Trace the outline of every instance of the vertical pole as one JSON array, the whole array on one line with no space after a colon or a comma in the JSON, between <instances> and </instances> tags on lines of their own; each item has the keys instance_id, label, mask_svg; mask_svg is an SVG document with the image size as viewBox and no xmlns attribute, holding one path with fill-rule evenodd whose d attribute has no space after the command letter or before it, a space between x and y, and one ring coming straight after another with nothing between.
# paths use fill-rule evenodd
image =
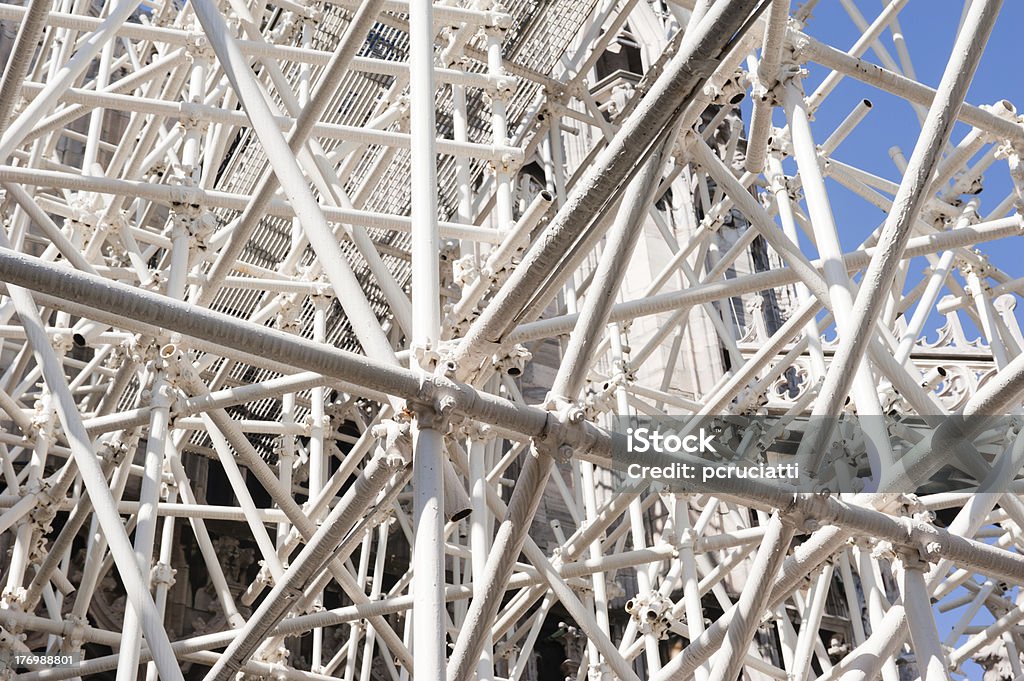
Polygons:
<instances>
[{"instance_id":1,"label":"vertical pole","mask_svg":"<svg viewBox=\"0 0 1024 681\"><path fill-rule=\"evenodd\" d=\"M795 246L800 245L791 201L788 190L781 160L777 155L771 154L768 159L768 177L775 200L783 231ZM804 335L807 340L810 359L811 379L815 381L825 375L825 364L820 339L820 334L817 323L813 319L804 326ZM798 300L802 306L812 297L807 285L799 281L795 286Z\"/></svg>"},{"instance_id":2,"label":"vertical pole","mask_svg":"<svg viewBox=\"0 0 1024 681\"><path fill-rule=\"evenodd\" d=\"M947 664L931 607L931 599L925 579L923 570L928 565L915 556L903 558L902 568L899 572L900 585L910 635L916 657L918 670L922 681L950 681Z\"/></svg>"},{"instance_id":3,"label":"vertical pole","mask_svg":"<svg viewBox=\"0 0 1024 681\"><path fill-rule=\"evenodd\" d=\"M819 641L819 629L832 579L833 569L832 565L826 565L809 593L802 621L794 657L794 663L791 674L792 681L806 681L810 672L815 642Z\"/></svg>"},{"instance_id":4,"label":"vertical pole","mask_svg":"<svg viewBox=\"0 0 1024 681\"><path fill-rule=\"evenodd\" d=\"M162 479L164 452L168 435L171 388L164 376L164 370L160 368L151 387L152 397L152 410L144 462L144 475L141 488L134 542L135 557L140 571L148 585L157 526L157 507ZM116 676L117 681L134 681L137 676L140 648L142 640L139 624L139 614L132 604L128 603L125 610L123 636Z\"/></svg>"},{"instance_id":5,"label":"vertical pole","mask_svg":"<svg viewBox=\"0 0 1024 681\"><path fill-rule=\"evenodd\" d=\"M601 629L610 635L610 623L608 613L608 591L604 573L596 570L591 576L593 592L592 597L596 622ZM596 486L595 467L591 462L581 461L579 466L582 480L582 494L584 502L587 524L593 522L597 514ZM588 655L590 656L592 677L605 678L606 666L601 664L599 652L596 646L591 643L588 647ZM591 560L600 560L602 556L602 549L600 541L593 541L589 548L589 552Z\"/></svg>"},{"instance_id":6,"label":"vertical pole","mask_svg":"<svg viewBox=\"0 0 1024 681\"><path fill-rule=\"evenodd\" d=\"M30 66L36 45L46 25L46 20L52 3L48 0L32 0L27 13L19 29L16 40L11 50L10 59L3 71L3 76L0 82L0 135L4 131L11 112L18 99L19 91Z\"/></svg>"},{"instance_id":7,"label":"vertical pole","mask_svg":"<svg viewBox=\"0 0 1024 681\"><path fill-rule=\"evenodd\" d=\"M388 527L391 521L384 521L377 528L378 535L373 576L369 597L371 601L380 599L384 577L384 563L387 555ZM360 676L360 681L367 681L372 678L371 673L371 667L376 637L376 630L372 627L367 627Z\"/></svg>"},{"instance_id":8,"label":"vertical pole","mask_svg":"<svg viewBox=\"0 0 1024 681\"><path fill-rule=\"evenodd\" d=\"M853 286L842 258L843 254L835 221L819 163L818 152L812 135L807 107L799 83L791 78L784 87L784 104L791 131L794 154L801 175L817 249L823 260L823 272L839 333L844 338L850 332L848 323L851 319L853 303ZM892 463L892 455L885 429L873 428L880 425L875 418L862 421L873 478L877 482L883 469ZM874 380L867 365L856 367L856 373L851 378L853 385L852 396L860 416L880 416L882 412ZM799 453L810 457L808 466L811 475L815 475L824 450L806 448L802 443ZM826 414L833 417L839 410L832 410Z\"/></svg>"},{"instance_id":9,"label":"vertical pole","mask_svg":"<svg viewBox=\"0 0 1024 681\"><path fill-rule=\"evenodd\" d=\"M745 163L746 169L754 173L759 173L763 170L772 123L771 89L776 85L785 39L785 32L790 10L790 0L773 0L767 27L762 42L762 51L756 74L756 82L753 92L753 103Z\"/></svg>"},{"instance_id":10,"label":"vertical pole","mask_svg":"<svg viewBox=\"0 0 1024 681\"><path fill-rule=\"evenodd\" d=\"M172 364L178 360L177 350L172 344L161 348L150 393L152 410L144 462L144 472L135 534L134 547L140 570L148 584L151 578L152 555L157 533L157 511L164 467L164 455L169 446L170 412L172 386L168 379L168 369L174 370ZM180 215L172 215L170 265L166 294L175 299L183 298L187 283L187 273L192 245L191 239L195 226L195 215L184 213ZM117 681L136 681L141 647L141 639L138 623L139 613L129 604L125 611L123 640L116 675ZM192 144L184 150L182 159L185 164L193 164L197 156L197 148ZM166 587L157 599L157 612L162 615L164 611L160 603L166 599ZM197 64L193 71L194 80L202 80L202 66ZM168 532L173 532L173 523L168 529L163 539L169 543ZM151 663L147 667L155 673L155 666ZM161 545L161 557L165 552L165 547Z\"/></svg>"},{"instance_id":11,"label":"vertical pole","mask_svg":"<svg viewBox=\"0 0 1024 681\"><path fill-rule=\"evenodd\" d=\"M473 216L473 193L471 183L469 159L463 156L455 157L458 200L457 216L461 224L472 224ZM452 111L454 140L461 142L469 141L468 130L468 112L465 86L460 85L452 85L453 110ZM465 257L471 250L476 257L474 262L479 265L478 243L468 241L463 243L460 254Z\"/></svg>"},{"instance_id":12,"label":"vertical pole","mask_svg":"<svg viewBox=\"0 0 1024 681\"><path fill-rule=\"evenodd\" d=\"M509 171L500 160L495 162L496 192L496 225L499 230L508 230L512 223L512 179ZM492 145L506 145L508 141L508 119L505 93L497 87L490 93L492 116ZM487 29L487 55L488 71L491 76L498 77L503 76L502 55L501 51L503 31L495 27Z\"/></svg>"},{"instance_id":13,"label":"vertical pole","mask_svg":"<svg viewBox=\"0 0 1024 681\"><path fill-rule=\"evenodd\" d=\"M312 421L310 435L308 458L309 462L309 472L308 487L310 500L318 497L325 483L328 464L325 449L325 441L328 418L325 413L325 388L321 385L311 389L311 402L310 417ZM330 301L323 296L314 296L315 301L313 339L323 344L326 340L326 312ZM323 628L313 629L313 641L311 670L318 671L322 662ZM323 597L321 593L316 599L314 607L323 608Z\"/></svg>"},{"instance_id":14,"label":"vertical pole","mask_svg":"<svg viewBox=\"0 0 1024 681\"><path fill-rule=\"evenodd\" d=\"M412 368L420 370L425 379L430 372L430 353L435 352L440 338L439 237L437 218L437 189L433 8L430 0L416 0L410 3L410 99L412 231ZM413 422L414 568L412 587L413 599L413 677L418 680L441 680L445 673L445 601L443 488L444 456L443 434L430 419L434 414L430 409L421 409Z\"/></svg>"},{"instance_id":15,"label":"vertical pole","mask_svg":"<svg viewBox=\"0 0 1024 681\"><path fill-rule=\"evenodd\" d=\"M470 442L469 459L472 511L470 519L470 537L472 582L474 589L473 598L483 598L487 559L490 548L490 517L487 505L487 455L491 447L478 434ZM480 652L476 668L478 681L491 681L494 675L493 650L490 640L485 640Z\"/></svg>"},{"instance_id":16,"label":"vertical pole","mask_svg":"<svg viewBox=\"0 0 1024 681\"><path fill-rule=\"evenodd\" d=\"M357 648L362 634L362 628L357 626L350 626L347 649L353 653L347 656L344 679L355 679L357 656L354 652ZM366 588L366 577L369 566L369 554L372 537L372 533L367 533L363 538L356 578L361 587ZM316 652L317 641L314 637L314 652Z\"/></svg>"},{"instance_id":17,"label":"vertical pole","mask_svg":"<svg viewBox=\"0 0 1024 681\"><path fill-rule=\"evenodd\" d=\"M638 496L629 503L628 512L633 548L639 550L646 548L645 526L641 498ZM662 666L659 642L652 637L644 636L644 642L648 676L660 670ZM615 323L607 326L612 361L620 364L624 361L623 334L619 324ZM620 418L631 414L626 387L621 381L615 388L616 412ZM639 593L645 594L653 592L652 579L646 569L637 569L637 581ZM703 614L695 626L693 619L688 618L689 627L688 632L692 641L696 628L698 634L703 628ZM697 585L695 571L692 588L685 596L689 605ZM707 677L702 668L694 677L699 681L703 681ZM682 549L680 559L685 567L687 563L686 549ZM691 550L689 557L689 565L693 567ZM697 595L697 612L701 612ZM684 591L690 586L684 582ZM594 545L600 545L595 540Z\"/></svg>"},{"instance_id":18,"label":"vertical pole","mask_svg":"<svg viewBox=\"0 0 1024 681\"><path fill-rule=\"evenodd\" d=\"M171 565L175 524L175 516L164 516L159 555L152 579L155 590L155 601L158 612L162 617L166 611L168 593L174 582ZM158 672L155 664L151 661L147 664L146 681L157 681ZM169 439L166 456L178 456L177 451ZM168 491L167 503L172 503L176 502L176 492L173 488Z\"/></svg>"},{"instance_id":19,"label":"vertical pole","mask_svg":"<svg viewBox=\"0 0 1024 681\"><path fill-rule=\"evenodd\" d=\"M689 526L689 513L688 504L684 501L677 504L682 507L676 513L677 523L686 523L686 527L680 526L680 530L691 537L691 541L687 542L679 548L683 588L684 610L686 614L688 638L692 641L697 639L705 630L703 610L701 603L700 584L694 551L694 541L701 536L701 532ZM708 678L710 671L709 665L703 664L693 671L695 681L704 681Z\"/></svg>"},{"instance_id":20,"label":"vertical pole","mask_svg":"<svg viewBox=\"0 0 1024 681\"><path fill-rule=\"evenodd\" d=\"M1001 370L1009 363L1010 359L1007 354L1007 350L999 333L999 326L997 320L997 314L993 306L989 293L989 287L978 267L968 265L962 269L968 284L968 291L974 301L982 326L982 330L994 355L996 367Z\"/></svg>"},{"instance_id":21,"label":"vertical pole","mask_svg":"<svg viewBox=\"0 0 1024 681\"><path fill-rule=\"evenodd\" d=\"M89 121L88 132L82 163L82 173L90 175L94 174L93 167L97 160L103 125L105 109L100 106L92 110ZM107 87L110 78L114 41L108 41L103 45L100 55L98 71L95 77L95 90L100 91Z\"/></svg>"}]
</instances>

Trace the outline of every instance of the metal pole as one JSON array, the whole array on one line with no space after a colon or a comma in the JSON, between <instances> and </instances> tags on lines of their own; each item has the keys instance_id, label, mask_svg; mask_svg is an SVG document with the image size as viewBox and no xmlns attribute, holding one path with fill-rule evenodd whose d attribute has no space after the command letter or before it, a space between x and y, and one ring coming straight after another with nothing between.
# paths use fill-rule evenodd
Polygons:
<instances>
[{"instance_id":1,"label":"metal pole","mask_svg":"<svg viewBox=\"0 0 1024 681\"><path fill-rule=\"evenodd\" d=\"M140 492L140 507L136 515L137 519L134 543L134 549L139 568L148 587L158 519L157 507L159 499L163 466L164 451L168 435L170 400L170 387L159 368L151 388L153 396L153 408L147 442L142 488ZM124 616L124 638L121 645L117 674L118 681L134 681L137 674L141 641L138 611L129 603Z\"/></svg>"},{"instance_id":2,"label":"metal pole","mask_svg":"<svg viewBox=\"0 0 1024 681\"><path fill-rule=\"evenodd\" d=\"M904 555L902 562L902 569L898 573L907 621L918 667L922 681L949 681L950 677L943 647L938 633L921 562L918 557Z\"/></svg>"},{"instance_id":3,"label":"metal pole","mask_svg":"<svg viewBox=\"0 0 1024 681\"><path fill-rule=\"evenodd\" d=\"M786 113L793 140L794 154L799 166L817 249L822 256L824 277L828 286L830 301L839 333L846 338L853 332L850 326L854 297L853 284L843 266L841 246L832 210L819 165L818 154L810 128L807 107L798 84L791 79L786 83L784 97ZM860 421L868 441L868 455L873 477L876 484L884 469L891 465L893 457L887 434L879 429L882 410L869 366L849 366L853 375L846 380L847 386L853 386L853 391L848 390L844 396L853 396L859 415L869 417ZM799 454L812 476L817 476L823 450L814 450L807 444L810 439L806 437L801 443ZM839 413L837 406L828 412L815 415L835 416ZM812 427L823 427L825 419L814 423ZM825 438L817 443L824 446ZM820 389L818 403L822 400Z\"/></svg>"},{"instance_id":4,"label":"metal pole","mask_svg":"<svg viewBox=\"0 0 1024 681\"><path fill-rule=\"evenodd\" d=\"M549 400L556 409L559 403L572 404L585 376L582 369L586 367L598 330L604 326L615 294L619 287L642 224L639 217L645 214L653 196L661 170L662 149L646 162L644 169L630 185L595 275L594 294L587 298L552 386ZM448 681L465 681L472 673L472 666L480 655L501 601L501 586L507 582L516 559L526 541L530 523L541 500L553 463L552 457L532 446L509 504L507 513L495 537L487 562L483 584L466 615L466 624L456 641L449 664ZM674 134L669 134L669 141L674 140Z\"/></svg>"},{"instance_id":5,"label":"metal pole","mask_svg":"<svg viewBox=\"0 0 1024 681\"><path fill-rule=\"evenodd\" d=\"M430 357L437 351L440 338L439 239L437 220L437 161L434 145L436 134L435 118L434 43L433 9L431 2L415 2L410 5L410 127L413 143L411 151L411 193L413 224L411 256L413 309L410 367L424 380L430 373L434 364ZM416 415L412 425L413 443L414 541L413 602L412 623L414 660L413 677L419 679L443 679L446 657L445 618L444 479L445 455L442 412L434 406L414 406Z\"/></svg>"},{"instance_id":6,"label":"metal pole","mask_svg":"<svg viewBox=\"0 0 1024 681\"><path fill-rule=\"evenodd\" d=\"M0 87L0 135L6 131L8 120L19 95L19 91L31 64L32 57L46 24L46 20L51 3L47 0L32 0L24 19L19 28L16 40L11 49L11 57L4 70Z\"/></svg>"},{"instance_id":7,"label":"metal pole","mask_svg":"<svg viewBox=\"0 0 1024 681\"><path fill-rule=\"evenodd\" d=\"M140 570L135 554L117 512L107 481L91 448L91 442L85 430L73 396L68 388L62 365L52 350L30 295L22 289L8 287L8 294L14 300L37 362L42 366L44 379L56 400L56 409L63 425L77 466L94 506L95 516L103 530L111 551L117 558L118 570L126 586L128 597L141 616L141 627L162 677L170 680L183 679L154 602L149 593L147 581ZM0 246L9 246L5 236L0 235Z\"/></svg>"},{"instance_id":8,"label":"metal pole","mask_svg":"<svg viewBox=\"0 0 1024 681\"><path fill-rule=\"evenodd\" d=\"M653 143L690 99L701 82L710 75L707 65L739 28L755 5L755 0L729 0L714 5L693 32L685 37L676 56L645 98L622 125L614 138L581 178L547 227L537 246L529 251L523 261L470 328L452 355L462 379L478 368L484 345L499 340L515 321L515 314L524 307L540 278L553 269L568 244L574 241L616 194L613 188L637 166L637 162L651 153Z\"/></svg>"},{"instance_id":9,"label":"metal pole","mask_svg":"<svg viewBox=\"0 0 1024 681\"><path fill-rule=\"evenodd\" d=\"M854 375L861 375L860 367L870 330L884 301L883 291L891 285L932 177L982 54L1001 6L1001 0L985 0L972 4L964 29L958 36L919 139L879 239L878 246L858 289L856 300L843 328L841 341L812 411L815 416L836 414L847 394ZM813 461L831 437L831 420L825 418L801 443L800 453L808 453Z\"/></svg>"},{"instance_id":10,"label":"metal pole","mask_svg":"<svg viewBox=\"0 0 1024 681\"><path fill-rule=\"evenodd\" d=\"M782 60L782 53L785 43L785 30L789 18L790 4L789 0L772 0L767 29L764 34L760 59L757 70L757 85L754 89L753 104L745 165L746 169L753 173L760 173L764 165L771 126L771 90L776 87Z\"/></svg>"}]
</instances>

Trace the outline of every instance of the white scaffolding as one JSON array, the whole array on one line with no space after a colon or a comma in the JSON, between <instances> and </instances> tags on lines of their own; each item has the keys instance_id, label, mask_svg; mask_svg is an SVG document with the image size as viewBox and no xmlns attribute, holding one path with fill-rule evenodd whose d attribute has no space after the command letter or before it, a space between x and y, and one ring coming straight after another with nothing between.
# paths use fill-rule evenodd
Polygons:
<instances>
[{"instance_id":1,"label":"white scaffolding","mask_svg":"<svg viewBox=\"0 0 1024 681\"><path fill-rule=\"evenodd\" d=\"M433 5L423 0L32 0L0 4L0 412L0 678L294 679L510 681L544 678L719 681L976 678L975 660L998 678L1024 680L1024 439L1017 439L1024 396L1024 341L1015 309L1024 279L989 262L985 248L1016 249L1024 228L1024 121L1010 101L965 101L1003 2L966 0L938 87L918 81L899 15L919 0L837 3L860 35L849 49L815 37L815 0L461 0ZM733 454L804 465L810 487L726 478L711 485L618 484L623 418L674 420L686 434L714 432ZM843 146L886 111L864 98L830 131L814 120L852 86L913 107L919 136L892 140L890 178L844 160ZM884 216L861 236L837 206L841 192ZM1010 190L989 203L982 180Z\"/></svg>"}]
</instances>

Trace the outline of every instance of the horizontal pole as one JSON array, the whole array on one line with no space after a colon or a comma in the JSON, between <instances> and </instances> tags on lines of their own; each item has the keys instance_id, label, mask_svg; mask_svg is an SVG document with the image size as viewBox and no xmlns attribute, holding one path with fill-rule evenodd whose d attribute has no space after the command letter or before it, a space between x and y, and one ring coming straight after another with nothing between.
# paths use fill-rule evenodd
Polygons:
<instances>
[{"instance_id":1,"label":"horizontal pole","mask_svg":"<svg viewBox=\"0 0 1024 681\"><path fill-rule=\"evenodd\" d=\"M206 309L193 306L164 296L41 261L0 247L0 280L54 297L79 303L161 328L241 350L289 365L354 383L385 394L435 407L446 413L460 414L532 438L539 438L553 446L567 445L578 448L578 454L606 460L611 454L611 437L589 423L571 424L544 410L514 403L440 376L421 377L419 373Z\"/></svg>"},{"instance_id":2,"label":"horizontal pole","mask_svg":"<svg viewBox=\"0 0 1024 681\"><path fill-rule=\"evenodd\" d=\"M754 292L783 287L800 282L800 276L790 268L780 268L725 280L703 283L680 291L661 294L617 304L612 309L610 320L616 322L626 321ZM1010 217L930 235L915 237L910 240L904 254L904 260L967 245L987 242L1024 233L1024 216L1015 215ZM575 326L577 315L567 314L521 325L506 335L505 343L512 344L567 334ZM874 252L872 247L844 255L843 260L850 273L867 267ZM820 271L824 265L821 260L814 260L810 264Z\"/></svg>"},{"instance_id":3,"label":"horizontal pole","mask_svg":"<svg viewBox=\"0 0 1024 681\"><path fill-rule=\"evenodd\" d=\"M243 111L229 111L217 106L190 102L176 102L136 96L131 94L99 93L80 88L71 88L62 95L62 101L81 104L89 108L97 108L221 124L246 128L250 126L250 120ZM319 138L351 141L367 145L379 145L407 149L411 146L411 134L390 130L379 130L365 127L319 122L312 127L312 135ZM518 147L482 144L437 138L436 147L439 154L518 164L524 160L524 152ZM275 114L274 119L281 132L289 132L296 122L288 116ZM24 95L29 99L45 87L39 83L24 83L23 88Z\"/></svg>"},{"instance_id":4,"label":"horizontal pole","mask_svg":"<svg viewBox=\"0 0 1024 681\"><path fill-rule=\"evenodd\" d=\"M921 106L930 106L936 95L936 90L904 76L848 54L821 42L791 27L787 32L787 39L801 57L856 79ZM959 120L989 133L1000 139L1010 140L1016 146L1024 145L1024 127L981 107L964 103L958 114ZM999 102L992 108L1003 107L1009 113L1006 102Z\"/></svg>"},{"instance_id":5,"label":"horizontal pole","mask_svg":"<svg viewBox=\"0 0 1024 681\"><path fill-rule=\"evenodd\" d=\"M16 182L21 184L146 199L168 206L187 205L243 211L250 200L250 196L214 190L205 190L195 187L162 185L141 181L77 175L72 173L22 168L11 166L0 166L0 182ZM329 223L348 224L407 233L412 231L411 217L318 204ZM438 222L442 238L471 240L483 243L501 243L502 235L496 230L449 222ZM295 212L289 203L282 199L272 199L268 205L267 214L289 218L295 217Z\"/></svg>"},{"instance_id":6,"label":"horizontal pole","mask_svg":"<svg viewBox=\"0 0 1024 681\"><path fill-rule=\"evenodd\" d=\"M124 23L117 31L118 36L134 40L149 40L171 44L186 45L194 43L199 34L179 29L135 23ZM511 16L503 12L485 11L448 5L434 5L435 25L446 26L452 22L485 25L496 25L511 21ZM92 31L101 24L101 19L62 12L50 11L45 18L46 25L79 31ZM5 4L0 6L0 19L21 23L27 13L27 7ZM295 61L311 60L308 63L318 63L320 52L301 48L291 48L296 52L301 52L305 55L304 59L285 51L288 56L279 58ZM385 11L408 12L408 3L397 0L385 0ZM338 4L351 9L358 9L358 2L330 0L334 4Z\"/></svg>"}]
</instances>

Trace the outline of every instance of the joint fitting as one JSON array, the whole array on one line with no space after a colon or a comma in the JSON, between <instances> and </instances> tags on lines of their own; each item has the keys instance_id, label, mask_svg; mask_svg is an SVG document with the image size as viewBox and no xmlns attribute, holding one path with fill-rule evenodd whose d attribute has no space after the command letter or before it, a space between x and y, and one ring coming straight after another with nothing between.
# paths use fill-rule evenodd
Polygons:
<instances>
[{"instance_id":1,"label":"joint fitting","mask_svg":"<svg viewBox=\"0 0 1024 681\"><path fill-rule=\"evenodd\" d=\"M151 571L151 580L156 585L163 585L169 588L175 584L174 576L177 571L172 569L170 565L161 562L156 564Z\"/></svg>"},{"instance_id":2,"label":"joint fitting","mask_svg":"<svg viewBox=\"0 0 1024 681\"><path fill-rule=\"evenodd\" d=\"M399 458L406 463L412 460L412 442L410 425L408 421L401 422L393 419L386 419L371 429L371 434L380 440L379 449L386 456Z\"/></svg>"}]
</instances>

